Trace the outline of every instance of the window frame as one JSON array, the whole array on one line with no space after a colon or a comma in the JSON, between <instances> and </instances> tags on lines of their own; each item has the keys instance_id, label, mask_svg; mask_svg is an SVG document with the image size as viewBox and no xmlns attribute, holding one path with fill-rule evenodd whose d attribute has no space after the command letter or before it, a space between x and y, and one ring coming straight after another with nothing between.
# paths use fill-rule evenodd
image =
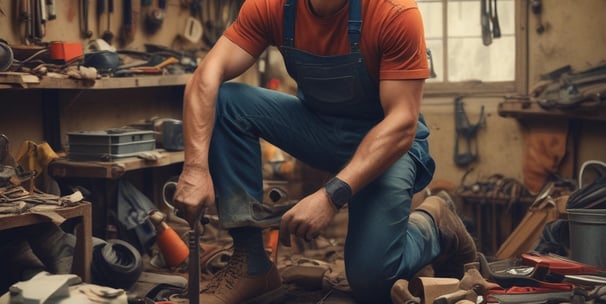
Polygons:
<instances>
[{"instance_id":1,"label":"window frame","mask_svg":"<svg viewBox=\"0 0 606 304\"><path fill-rule=\"evenodd\" d=\"M509 81L491 82L471 81L455 82L437 83L425 82L424 96L441 96L464 95L481 95L512 94L523 95L527 94L528 86L528 35L527 31L528 17L527 1L520 1L514 0L515 28L515 47L516 51L514 81ZM447 10L448 0L442 0L443 18L443 32L446 33L447 21ZM444 38L444 49L448 50L448 36ZM441 56L447 57L447 50ZM445 62L447 58L440 58Z\"/></svg>"}]
</instances>

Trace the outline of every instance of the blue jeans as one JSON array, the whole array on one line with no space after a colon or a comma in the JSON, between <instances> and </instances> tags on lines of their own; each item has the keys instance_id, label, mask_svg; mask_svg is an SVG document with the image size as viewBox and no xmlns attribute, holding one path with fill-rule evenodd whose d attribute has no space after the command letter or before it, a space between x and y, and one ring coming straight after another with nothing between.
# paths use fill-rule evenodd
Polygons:
<instances>
[{"instance_id":1,"label":"blue jeans","mask_svg":"<svg viewBox=\"0 0 606 304\"><path fill-rule=\"evenodd\" d=\"M215 127L212 139L209 160L217 197L217 208L222 226L228 228L251 226L265 227L279 223L263 211L262 162L259 138L263 138L303 162L319 169L335 173L344 167L351 158L363 137L379 121L372 121L320 115L311 111L302 104L296 96L238 83L225 83L221 88L218 96ZM439 244L435 227L419 220L409 221L411 199L414 192L425 186L433 175L433 162L427 152L426 138L428 134L426 126L420 124L418 133L426 132L416 140L411 151L403 156L390 168L354 196L348 207L349 217L348 230L345 248L345 261L349 283L356 294L373 296L376 301L378 294L389 296L389 288L397 278L408 278L433 260L439 252Z\"/></svg>"}]
</instances>

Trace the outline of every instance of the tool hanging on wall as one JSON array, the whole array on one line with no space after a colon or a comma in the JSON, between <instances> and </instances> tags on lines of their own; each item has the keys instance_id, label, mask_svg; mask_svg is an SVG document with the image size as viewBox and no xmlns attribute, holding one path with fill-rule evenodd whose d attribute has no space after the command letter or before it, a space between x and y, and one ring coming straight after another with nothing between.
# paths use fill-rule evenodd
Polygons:
<instances>
[{"instance_id":1,"label":"tool hanging on wall","mask_svg":"<svg viewBox=\"0 0 606 304\"><path fill-rule=\"evenodd\" d=\"M190 14L186 21L184 30L181 36L192 43L198 43L202 37L204 31L200 20L202 11L201 6L201 2L198 0L189 2L191 3L186 4L189 6Z\"/></svg>"},{"instance_id":2,"label":"tool hanging on wall","mask_svg":"<svg viewBox=\"0 0 606 304\"><path fill-rule=\"evenodd\" d=\"M229 24L235 20L241 6L244 1L240 0L215 1L211 0L204 0L205 6L202 10L202 23L204 28L203 39L207 46L212 47L223 33Z\"/></svg>"},{"instance_id":3,"label":"tool hanging on wall","mask_svg":"<svg viewBox=\"0 0 606 304\"><path fill-rule=\"evenodd\" d=\"M434 68L434 63L432 54L430 49L428 48L426 49L427 57L429 62L430 70L430 78L436 78L437 76L437 75Z\"/></svg>"},{"instance_id":4,"label":"tool hanging on wall","mask_svg":"<svg viewBox=\"0 0 606 304\"><path fill-rule=\"evenodd\" d=\"M455 142L454 161L457 166L464 167L477 160L478 156L478 145L476 137L478 129L485 127L484 105L481 108L480 116L476 124L471 124L464 109L462 98L460 96L455 98L455 125L456 135ZM459 142L465 140L465 151L461 153L460 149Z\"/></svg>"},{"instance_id":5,"label":"tool hanging on wall","mask_svg":"<svg viewBox=\"0 0 606 304\"><path fill-rule=\"evenodd\" d=\"M482 41L485 46L491 45L492 41L492 35L490 25L491 16L491 12L489 10L490 5L489 4L491 0L481 0L481 25Z\"/></svg>"},{"instance_id":6,"label":"tool hanging on wall","mask_svg":"<svg viewBox=\"0 0 606 304\"><path fill-rule=\"evenodd\" d=\"M488 0L491 1L491 10L490 8L491 14L492 32L493 38L500 38L501 36L501 31L498 14L497 5L498 7L497 0Z\"/></svg>"},{"instance_id":7,"label":"tool hanging on wall","mask_svg":"<svg viewBox=\"0 0 606 304\"><path fill-rule=\"evenodd\" d=\"M166 7L167 5L166 0L158 0L157 7L152 9L147 12L145 19L145 30L149 33L154 33L159 30L162 25L165 18L166 12Z\"/></svg>"},{"instance_id":8,"label":"tool hanging on wall","mask_svg":"<svg viewBox=\"0 0 606 304\"><path fill-rule=\"evenodd\" d=\"M536 31L538 34L542 34L545 30L545 26L543 25L541 17L542 9L542 1L540 0L533 0L530 2L531 8L531 10L534 15L537 16L537 24Z\"/></svg>"},{"instance_id":9,"label":"tool hanging on wall","mask_svg":"<svg viewBox=\"0 0 606 304\"><path fill-rule=\"evenodd\" d=\"M140 7L140 1L127 0L123 0L123 21L120 39L121 44L126 44L132 42L134 38L136 31L138 22Z\"/></svg>"},{"instance_id":10,"label":"tool hanging on wall","mask_svg":"<svg viewBox=\"0 0 606 304\"><path fill-rule=\"evenodd\" d=\"M111 45L114 35L112 31L111 30L111 18L113 14L114 10L114 1L112 0L108 0L107 7L107 26L106 30L102 35L102 39Z\"/></svg>"},{"instance_id":11,"label":"tool hanging on wall","mask_svg":"<svg viewBox=\"0 0 606 304\"><path fill-rule=\"evenodd\" d=\"M55 0L45 0L46 9L48 16L48 20L53 20L57 18Z\"/></svg>"},{"instance_id":12,"label":"tool hanging on wall","mask_svg":"<svg viewBox=\"0 0 606 304\"><path fill-rule=\"evenodd\" d=\"M81 30L81 34L83 38L88 38L92 37L93 33L90 29L89 26L89 0L81 0L80 10Z\"/></svg>"}]
</instances>

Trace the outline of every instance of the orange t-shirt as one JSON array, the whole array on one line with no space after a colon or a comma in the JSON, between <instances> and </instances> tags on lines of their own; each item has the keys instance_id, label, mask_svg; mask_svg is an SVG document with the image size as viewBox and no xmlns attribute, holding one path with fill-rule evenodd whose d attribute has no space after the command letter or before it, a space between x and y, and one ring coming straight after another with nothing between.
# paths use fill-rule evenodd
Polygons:
<instances>
[{"instance_id":1,"label":"orange t-shirt","mask_svg":"<svg viewBox=\"0 0 606 304\"><path fill-rule=\"evenodd\" d=\"M423 79L429 77L422 17L414 0L362 0L362 15L363 21L361 35L360 49L366 61L369 72L373 79L387 80L410 79ZM256 58L270 45L281 47L283 39L283 7L286 0L245 0L238 16L232 25L223 34L233 42ZM323 56L345 54L350 52L347 28L349 4L347 4L331 17L319 17L312 12L306 0L298 0L294 39L295 48L314 54Z\"/></svg>"}]
</instances>

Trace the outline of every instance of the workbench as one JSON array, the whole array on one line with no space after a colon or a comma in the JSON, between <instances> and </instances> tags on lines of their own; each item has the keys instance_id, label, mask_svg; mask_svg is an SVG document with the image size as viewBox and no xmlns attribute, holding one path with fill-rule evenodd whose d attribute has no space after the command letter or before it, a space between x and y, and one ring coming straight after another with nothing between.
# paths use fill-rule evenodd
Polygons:
<instances>
[{"instance_id":1,"label":"workbench","mask_svg":"<svg viewBox=\"0 0 606 304\"><path fill-rule=\"evenodd\" d=\"M94 222L93 235L105 239L117 237L115 227L111 216L116 209L118 180L127 178L140 188L155 204L161 202L162 192L162 186L167 179L176 175L180 174L184 155L183 151L168 151L161 149L155 149L159 159L153 160L148 160L137 157L120 158L110 162L98 161L76 161L65 158L54 159L48 166L49 175L56 179L61 187L81 186L89 190L94 198L90 199L93 203L93 216ZM139 183L135 182L143 180Z\"/></svg>"},{"instance_id":2,"label":"workbench","mask_svg":"<svg viewBox=\"0 0 606 304\"><path fill-rule=\"evenodd\" d=\"M81 277L84 282L91 282L91 273L90 271L92 259L92 214L91 203L87 202L82 202L77 205L70 207L60 207L51 211L66 219L73 219L77 221L75 230L76 242L74 256L72 264L72 272ZM51 221L51 219L39 213L30 212L21 214L0 214L0 230L4 230L18 227L22 227Z\"/></svg>"}]
</instances>

